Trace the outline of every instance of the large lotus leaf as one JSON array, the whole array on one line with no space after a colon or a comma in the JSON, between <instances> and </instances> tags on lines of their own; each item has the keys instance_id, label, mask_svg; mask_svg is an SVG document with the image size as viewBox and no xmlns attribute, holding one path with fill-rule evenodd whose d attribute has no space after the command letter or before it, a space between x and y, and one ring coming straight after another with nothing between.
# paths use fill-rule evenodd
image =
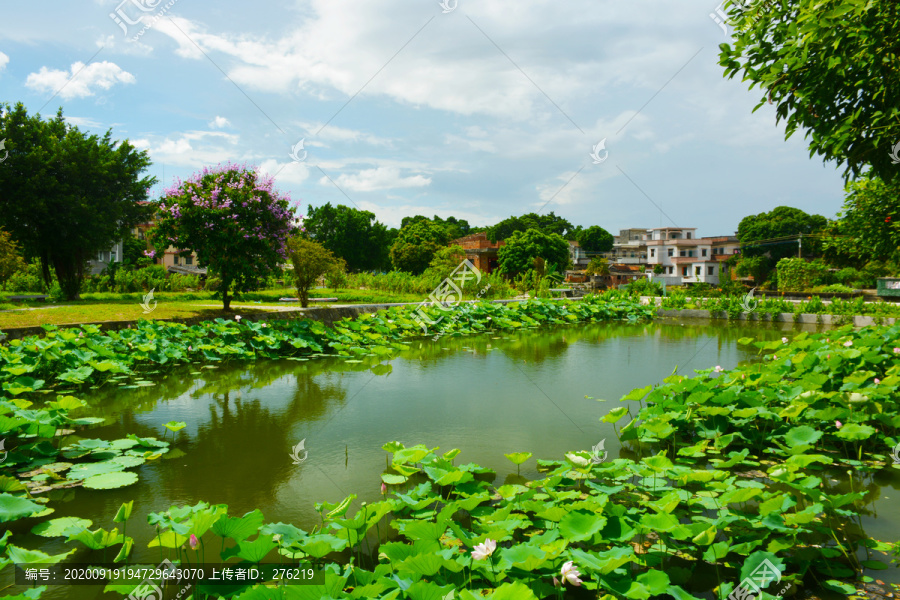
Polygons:
<instances>
[{"instance_id":1,"label":"large lotus leaf","mask_svg":"<svg viewBox=\"0 0 900 600\"><path fill-rule=\"evenodd\" d=\"M89 528L92 524L91 520L74 517L62 517L40 523L31 529L31 533L44 537L67 537L82 530Z\"/></svg>"},{"instance_id":2,"label":"large lotus leaf","mask_svg":"<svg viewBox=\"0 0 900 600\"><path fill-rule=\"evenodd\" d=\"M606 522L605 518L593 512L582 510L576 510L570 512L560 521L559 528L561 534L567 539L571 541L581 541L588 540L605 526Z\"/></svg>"},{"instance_id":3,"label":"large lotus leaf","mask_svg":"<svg viewBox=\"0 0 900 600\"><path fill-rule=\"evenodd\" d=\"M876 431L874 428L868 425L863 425L855 423L850 423L842 426L842 428L838 431L837 436L838 437L845 440L862 440L871 437Z\"/></svg>"},{"instance_id":4,"label":"large lotus leaf","mask_svg":"<svg viewBox=\"0 0 900 600\"><path fill-rule=\"evenodd\" d=\"M40 551L24 549L10 544L7 547L7 556L14 564L57 564L78 550L74 548L67 553L56 555L49 555Z\"/></svg>"},{"instance_id":5,"label":"large lotus leaf","mask_svg":"<svg viewBox=\"0 0 900 600\"><path fill-rule=\"evenodd\" d=\"M264 522L264 517L261 510L257 509L247 513L242 517L230 517L224 514L212 527L213 532L220 537L230 537L239 542L257 533Z\"/></svg>"},{"instance_id":6,"label":"large lotus leaf","mask_svg":"<svg viewBox=\"0 0 900 600\"><path fill-rule=\"evenodd\" d=\"M171 421L164 424L167 429L175 433L186 427L188 425L184 422Z\"/></svg>"},{"instance_id":7,"label":"large lotus leaf","mask_svg":"<svg viewBox=\"0 0 900 600\"><path fill-rule=\"evenodd\" d=\"M258 563L273 550L277 547L277 543L273 540L271 535L260 535L257 539L252 541L244 540L239 543L238 550L236 556L252 563Z\"/></svg>"},{"instance_id":8,"label":"large lotus leaf","mask_svg":"<svg viewBox=\"0 0 900 600\"><path fill-rule=\"evenodd\" d=\"M491 596L491 600L538 600L533 591L528 586L521 582L515 582L513 583L505 583L496 589Z\"/></svg>"},{"instance_id":9,"label":"large lotus leaf","mask_svg":"<svg viewBox=\"0 0 900 600\"><path fill-rule=\"evenodd\" d=\"M138 481L138 476L130 472L112 472L99 475L95 475L84 480L83 487L91 489L110 489L119 488L134 484Z\"/></svg>"},{"instance_id":10,"label":"large lotus leaf","mask_svg":"<svg viewBox=\"0 0 900 600\"><path fill-rule=\"evenodd\" d=\"M0 476L0 492L13 492L25 490L26 486L20 481L14 477L4 476Z\"/></svg>"},{"instance_id":11,"label":"large lotus leaf","mask_svg":"<svg viewBox=\"0 0 900 600\"><path fill-rule=\"evenodd\" d=\"M30 516L43 511L44 507L24 498L19 497L3 492L0 496L0 522L6 522Z\"/></svg>"},{"instance_id":12,"label":"large lotus leaf","mask_svg":"<svg viewBox=\"0 0 900 600\"><path fill-rule=\"evenodd\" d=\"M81 464L77 465L70 470L68 474L68 479L86 479L95 476L122 471L125 469L125 465L112 460L102 462Z\"/></svg>"},{"instance_id":13,"label":"large lotus leaf","mask_svg":"<svg viewBox=\"0 0 900 600\"><path fill-rule=\"evenodd\" d=\"M504 454L505 457L510 460L513 464L520 465L527 461L533 454L529 452L513 452L515 453Z\"/></svg>"},{"instance_id":14,"label":"large lotus leaf","mask_svg":"<svg viewBox=\"0 0 900 600\"><path fill-rule=\"evenodd\" d=\"M124 455L126 456L121 456L110 459L109 462L121 465L125 468L135 467L145 463L146 459L142 457L130 455Z\"/></svg>"},{"instance_id":15,"label":"large lotus leaf","mask_svg":"<svg viewBox=\"0 0 900 600\"><path fill-rule=\"evenodd\" d=\"M339 551L346 547L347 541L329 534L318 534L309 537L307 541L300 546L303 551L315 558L321 558L332 552Z\"/></svg>"},{"instance_id":16,"label":"large lotus leaf","mask_svg":"<svg viewBox=\"0 0 900 600\"><path fill-rule=\"evenodd\" d=\"M783 560L779 558L773 553L761 551L757 551L744 560L741 566L741 575L740 580L743 581L750 577L760 588L765 589L770 583L780 581L781 575L785 568Z\"/></svg>"},{"instance_id":17,"label":"large lotus leaf","mask_svg":"<svg viewBox=\"0 0 900 600\"><path fill-rule=\"evenodd\" d=\"M821 438L822 433L806 425L792 428L785 436L785 440L788 446L793 447L799 445L813 445Z\"/></svg>"}]
</instances>

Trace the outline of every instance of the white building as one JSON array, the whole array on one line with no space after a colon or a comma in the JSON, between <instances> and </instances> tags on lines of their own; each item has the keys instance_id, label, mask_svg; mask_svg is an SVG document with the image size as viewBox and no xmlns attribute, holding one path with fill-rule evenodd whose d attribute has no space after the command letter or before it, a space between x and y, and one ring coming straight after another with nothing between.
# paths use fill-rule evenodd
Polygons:
<instances>
[{"instance_id":1,"label":"white building","mask_svg":"<svg viewBox=\"0 0 900 600\"><path fill-rule=\"evenodd\" d=\"M725 260L740 252L740 243L735 236L725 236L696 238L696 228L661 227L648 230L650 237L646 242L648 271L652 273L658 264L664 269L661 275L652 275L652 280L663 281L668 285L677 285L697 283L705 283L716 285L731 278L726 274Z\"/></svg>"}]
</instances>

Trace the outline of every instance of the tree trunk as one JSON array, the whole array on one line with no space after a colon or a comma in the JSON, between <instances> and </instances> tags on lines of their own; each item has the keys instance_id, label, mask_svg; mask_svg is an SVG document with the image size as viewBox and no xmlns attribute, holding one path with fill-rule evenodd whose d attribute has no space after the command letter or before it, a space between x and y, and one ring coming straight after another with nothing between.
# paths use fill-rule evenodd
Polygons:
<instances>
[{"instance_id":1,"label":"tree trunk","mask_svg":"<svg viewBox=\"0 0 900 600\"><path fill-rule=\"evenodd\" d=\"M309 304L309 288L298 288L298 296L302 307L307 308Z\"/></svg>"},{"instance_id":2,"label":"tree trunk","mask_svg":"<svg viewBox=\"0 0 900 600\"><path fill-rule=\"evenodd\" d=\"M229 293L231 281L228 279L223 278L221 284L222 288L223 310L228 311L230 310L231 297Z\"/></svg>"}]
</instances>

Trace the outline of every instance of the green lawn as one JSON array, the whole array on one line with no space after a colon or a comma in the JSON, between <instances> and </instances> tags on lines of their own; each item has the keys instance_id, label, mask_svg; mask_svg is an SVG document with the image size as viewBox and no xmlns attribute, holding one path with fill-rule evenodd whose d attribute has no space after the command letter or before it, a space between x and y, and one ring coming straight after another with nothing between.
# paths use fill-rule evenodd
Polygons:
<instances>
[{"instance_id":1,"label":"green lawn","mask_svg":"<svg viewBox=\"0 0 900 600\"><path fill-rule=\"evenodd\" d=\"M214 298L212 292L158 292L153 295L157 306L150 314L145 314L141 305L144 293L85 293L79 301L56 303L43 302L9 303L0 295L0 310L11 312L0 312L0 330L13 328L38 326L48 324L56 325L125 320L186 318L200 316L211 319L243 313L272 311L278 308L299 308L299 303L281 303L277 300L282 297L296 297L296 290L289 288L245 293L232 301L232 310L229 314L222 310L221 300ZM352 304L417 302L423 300L420 296L365 290L327 290L319 289L310 294L314 298L339 298L337 303L312 303L311 307L335 304Z\"/></svg>"}]
</instances>

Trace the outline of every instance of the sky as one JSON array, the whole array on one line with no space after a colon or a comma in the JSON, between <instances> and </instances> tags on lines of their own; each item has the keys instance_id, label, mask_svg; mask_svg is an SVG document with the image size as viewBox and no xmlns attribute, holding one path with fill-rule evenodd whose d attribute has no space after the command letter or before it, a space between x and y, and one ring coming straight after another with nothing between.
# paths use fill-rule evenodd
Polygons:
<instances>
[{"instance_id":1,"label":"sky","mask_svg":"<svg viewBox=\"0 0 900 600\"><path fill-rule=\"evenodd\" d=\"M837 166L810 155L802 131L787 140L768 103L753 112L763 94L737 79L725 80L717 56L731 29L714 21L717 5L711 0L660 1L556 0L281 0L199 2L195 0L33 0L4 4L0 32L0 103L23 102L29 112L51 117L61 106L68 121L82 129L124 140L150 153L154 199L175 181L211 165L228 162L247 164L275 177L276 187L307 207L333 203L366 209L393 228L407 215L466 218L472 225L491 225L514 214L553 212L580 226L599 225L612 232L631 227L696 227L700 236L732 235L743 217L786 205L833 218L843 202L843 183Z\"/></svg>"}]
</instances>

